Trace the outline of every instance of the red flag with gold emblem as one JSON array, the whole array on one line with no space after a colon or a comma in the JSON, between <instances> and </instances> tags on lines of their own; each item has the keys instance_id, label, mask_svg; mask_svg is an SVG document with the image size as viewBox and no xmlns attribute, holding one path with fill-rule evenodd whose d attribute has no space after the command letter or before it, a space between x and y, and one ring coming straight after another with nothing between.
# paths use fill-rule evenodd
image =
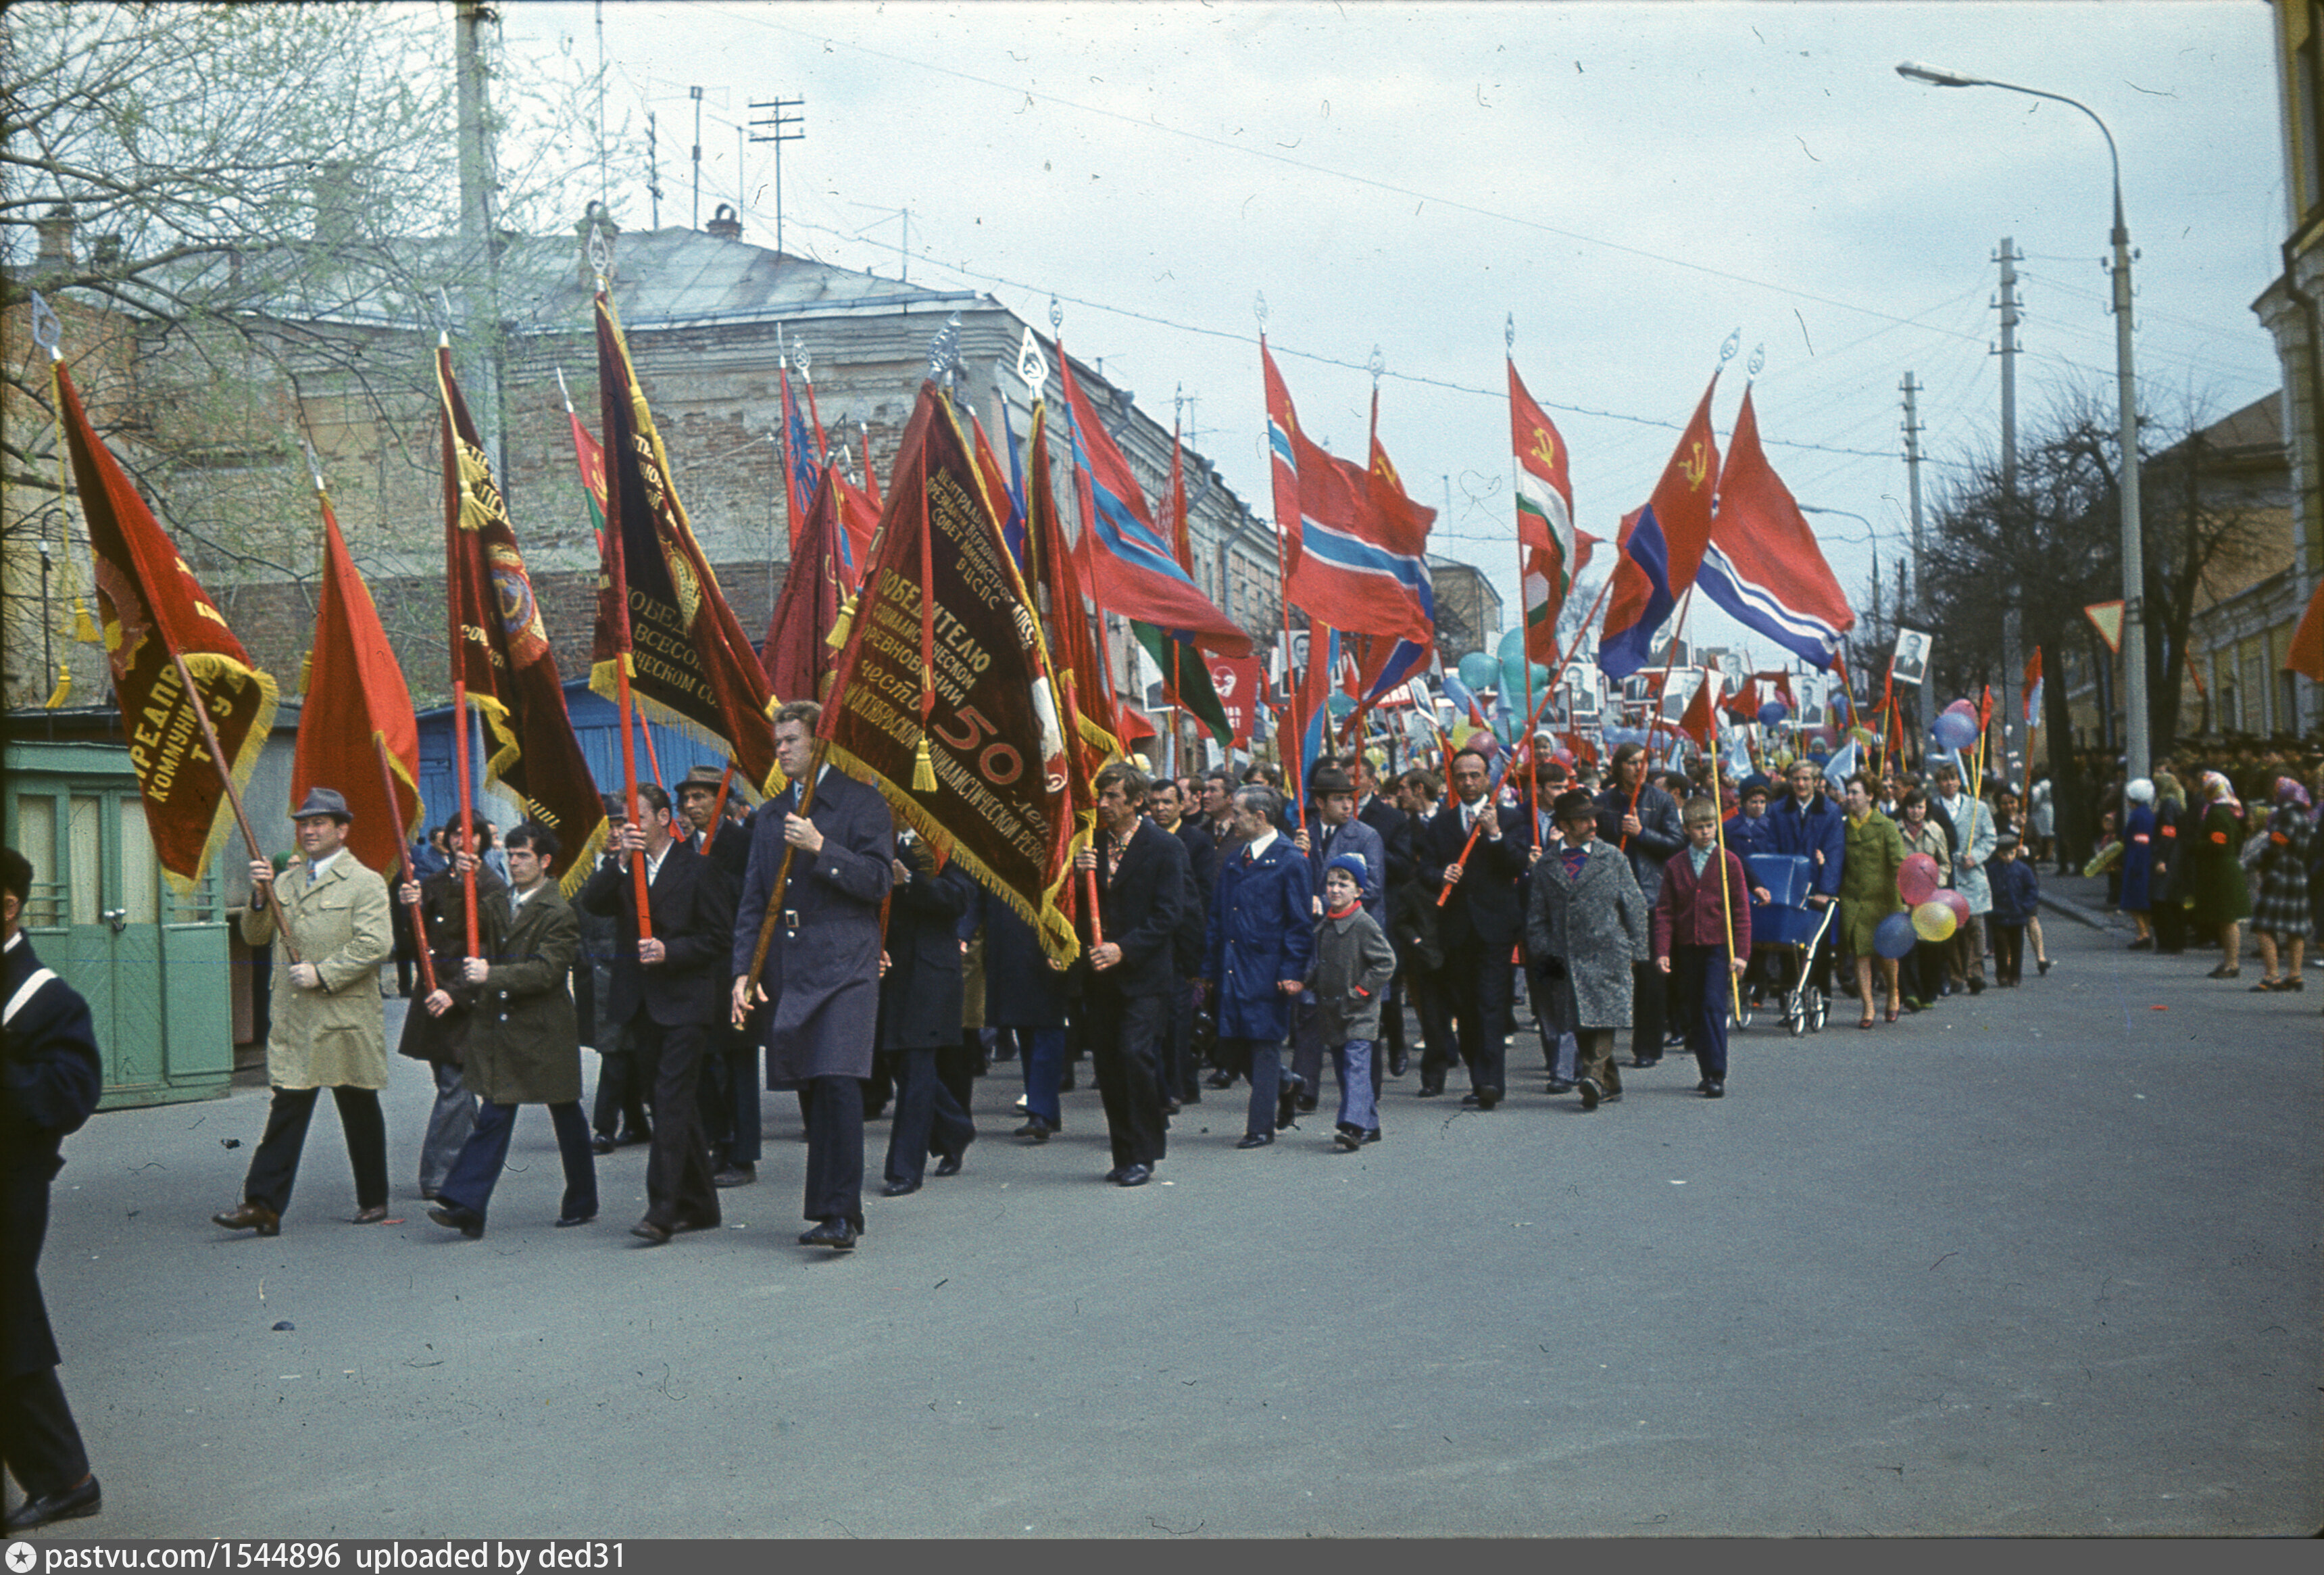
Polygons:
<instances>
[{"instance_id":1,"label":"red flag with gold emblem","mask_svg":"<svg viewBox=\"0 0 2324 1575\"><path fill-rule=\"evenodd\" d=\"M255 667L120 466L93 432L69 375L60 361L54 366L57 405L87 520L103 636L116 699L158 863L174 892L192 894L233 823L227 774L238 791L254 771L279 702L276 681ZM211 719L225 761L213 761L201 730L197 702ZM189 697L180 660L195 692Z\"/></svg>"}]
</instances>

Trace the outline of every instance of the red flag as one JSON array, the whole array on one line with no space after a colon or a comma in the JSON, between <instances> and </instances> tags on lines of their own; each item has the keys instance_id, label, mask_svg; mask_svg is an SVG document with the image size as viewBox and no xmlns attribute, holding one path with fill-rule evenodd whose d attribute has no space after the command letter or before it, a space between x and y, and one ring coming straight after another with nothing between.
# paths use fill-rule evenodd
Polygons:
<instances>
[{"instance_id":1,"label":"red flag","mask_svg":"<svg viewBox=\"0 0 2324 1575\"><path fill-rule=\"evenodd\" d=\"M454 632L452 671L482 717L491 742L484 770L536 820L556 831L561 845L558 884L568 895L586 879L605 831L602 801L570 726L560 679L519 547L476 432L456 383L448 347L439 343L438 356L447 514L447 600Z\"/></svg>"},{"instance_id":2,"label":"red flag","mask_svg":"<svg viewBox=\"0 0 2324 1575\"><path fill-rule=\"evenodd\" d=\"M173 891L191 895L228 831L234 807L225 782L229 771L237 792L256 765L279 700L276 681L254 666L119 465L91 429L70 376L60 361L53 365L58 408L86 518L105 644L115 696L158 863ZM211 760L196 707L211 718L226 769ZM180 658L195 694L189 697L179 666Z\"/></svg>"},{"instance_id":3,"label":"red flag","mask_svg":"<svg viewBox=\"0 0 2324 1575\"><path fill-rule=\"evenodd\" d=\"M1434 626L1421 595L1425 578L1425 528L1434 514L1381 514L1373 500L1370 468L1336 459L1305 436L1279 371L1261 341L1277 523L1286 543L1286 598L1316 621L1350 632L1398 635L1419 643L1434 640Z\"/></svg>"},{"instance_id":4,"label":"red flag","mask_svg":"<svg viewBox=\"0 0 2324 1575\"><path fill-rule=\"evenodd\" d=\"M611 301L601 292L595 300L602 418L609 470L605 568L600 576L591 688L610 699L618 697L617 664L628 669L632 693L643 707L723 749L758 792L772 792L777 779L770 719L774 702L766 672L723 595L689 524Z\"/></svg>"},{"instance_id":5,"label":"red flag","mask_svg":"<svg viewBox=\"0 0 2324 1575\"><path fill-rule=\"evenodd\" d=\"M2324 683L2324 583L2319 583L2296 627L2286 651L2283 668Z\"/></svg>"},{"instance_id":6,"label":"red flag","mask_svg":"<svg viewBox=\"0 0 2324 1575\"><path fill-rule=\"evenodd\" d=\"M1051 957L1073 955L1074 931L1057 902L1069 876L1075 808L1070 797L1072 768L1038 625L1025 611L1025 592L958 423L933 383L924 383L900 446L875 551L857 599L820 731L835 764L879 791L898 815L1036 928Z\"/></svg>"},{"instance_id":7,"label":"red flag","mask_svg":"<svg viewBox=\"0 0 2324 1575\"><path fill-rule=\"evenodd\" d=\"M1711 422L1711 403L1717 379L1715 373L1647 504L1626 523L1619 542L1621 554L1613 574L1599 654L1600 667L1610 676L1625 677L1648 663L1656 634L1696 578L1711 530L1714 489L1719 473L1719 454Z\"/></svg>"},{"instance_id":8,"label":"red flag","mask_svg":"<svg viewBox=\"0 0 2324 1575\"><path fill-rule=\"evenodd\" d=\"M1028 468L1027 546L1032 561L1028 586L1047 627L1051 663L1072 727L1082 746L1073 755L1085 780L1105 761L1122 753L1113 702L1084 610L1084 593L1079 560L1065 543L1055 502L1046 429L1046 404L1037 404L1027 446ZM1074 803L1094 806L1093 790Z\"/></svg>"},{"instance_id":9,"label":"red flag","mask_svg":"<svg viewBox=\"0 0 2324 1575\"><path fill-rule=\"evenodd\" d=\"M1554 664L1557 660L1554 631L1579 567L1567 451L1554 424L1529 395L1509 357L1508 374L1513 449L1517 466L1516 486L1527 660Z\"/></svg>"},{"instance_id":10,"label":"red flag","mask_svg":"<svg viewBox=\"0 0 2324 1575\"><path fill-rule=\"evenodd\" d=\"M1263 660L1257 655L1242 658L1211 657L1207 664L1214 690L1231 724L1232 747L1246 748L1250 741L1255 709L1263 694L1265 681Z\"/></svg>"},{"instance_id":11,"label":"red flag","mask_svg":"<svg viewBox=\"0 0 2324 1575\"><path fill-rule=\"evenodd\" d=\"M2031 727L2040 725L2039 710L2043 690L2042 652L2037 644L2025 666L2021 699L2021 715L2024 726ZM2200 691L2200 679L2190 661L2190 672L2197 678Z\"/></svg>"},{"instance_id":12,"label":"red flag","mask_svg":"<svg viewBox=\"0 0 2324 1575\"><path fill-rule=\"evenodd\" d=\"M327 495L321 498L325 532L321 584L311 658L294 755L290 798L294 808L312 787L327 787L343 793L352 812L346 840L361 864L383 874L392 872L425 814L418 786L419 736L406 681L385 635L368 589L352 561ZM383 746L394 784L394 803L380 766Z\"/></svg>"},{"instance_id":13,"label":"red flag","mask_svg":"<svg viewBox=\"0 0 2324 1575\"><path fill-rule=\"evenodd\" d=\"M1057 356L1069 417L1069 432L1083 517L1082 544L1086 553L1092 598L1107 610L1152 625L1209 651L1230 655L1248 654L1252 647L1249 635L1205 597L1156 529L1129 466L1083 397L1061 343Z\"/></svg>"},{"instance_id":14,"label":"red flag","mask_svg":"<svg viewBox=\"0 0 2324 1575\"><path fill-rule=\"evenodd\" d=\"M1194 567L1188 520L1188 507L1184 478L1183 449L1179 429L1174 421L1174 428L1169 479L1165 498L1165 520L1174 553L1182 569L1192 578Z\"/></svg>"},{"instance_id":15,"label":"red flag","mask_svg":"<svg viewBox=\"0 0 2324 1575\"><path fill-rule=\"evenodd\" d=\"M775 700L825 699L835 668L829 638L839 622L842 606L856 582L846 568L846 533L841 524L835 467L824 466L774 608L761 658Z\"/></svg>"},{"instance_id":16,"label":"red flag","mask_svg":"<svg viewBox=\"0 0 2324 1575\"><path fill-rule=\"evenodd\" d=\"M1716 520L1702 563L1699 584L1713 602L1741 623L1815 666L1828 668L1844 635L1857 622L1845 595L1826 561L1812 530L1791 494L1767 460L1761 446L1750 388L1747 388L1719 483Z\"/></svg>"},{"instance_id":17,"label":"red flag","mask_svg":"<svg viewBox=\"0 0 2324 1575\"><path fill-rule=\"evenodd\" d=\"M1704 668L1702 681L1684 709L1677 725L1679 732L1706 748L1710 747L1718 725L1716 718L1719 675L1717 669Z\"/></svg>"}]
</instances>

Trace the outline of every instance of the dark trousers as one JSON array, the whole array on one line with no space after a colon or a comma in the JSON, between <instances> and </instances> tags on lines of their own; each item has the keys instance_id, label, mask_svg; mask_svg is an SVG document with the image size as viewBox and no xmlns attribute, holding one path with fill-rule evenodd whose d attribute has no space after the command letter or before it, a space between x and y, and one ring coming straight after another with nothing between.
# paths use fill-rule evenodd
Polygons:
<instances>
[{"instance_id":1,"label":"dark trousers","mask_svg":"<svg viewBox=\"0 0 2324 1575\"><path fill-rule=\"evenodd\" d=\"M1404 985L1406 970L1399 957L1397 969L1382 1001L1382 1033L1379 1044L1376 1044L1373 1063L1375 1085L1389 1075L1386 1070L1389 1063L1406 1055L1404 1014L1405 991ZM1385 1053L1381 1053L1380 1045L1385 1045Z\"/></svg>"},{"instance_id":2,"label":"dark trousers","mask_svg":"<svg viewBox=\"0 0 2324 1575\"><path fill-rule=\"evenodd\" d=\"M862 1200L864 1124L862 1079L846 1077L816 1077L801 1085L799 1092L807 1140L804 1204L804 1217L815 1222L841 1217L861 1232L864 1225Z\"/></svg>"},{"instance_id":3,"label":"dark trousers","mask_svg":"<svg viewBox=\"0 0 2324 1575\"><path fill-rule=\"evenodd\" d=\"M1021 1067L1028 1115L1038 1116L1052 1127L1061 1129L1060 1088L1065 1058L1065 1030L1061 1027L1005 1028L998 1031L1015 1044Z\"/></svg>"},{"instance_id":4,"label":"dark trousers","mask_svg":"<svg viewBox=\"0 0 2324 1575\"><path fill-rule=\"evenodd\" d=\"M1932 1003L1940 999L1946 973L1947 942L1916 940L1914 950L1902 962L1900 968L1901 987L1904 995Z\"/></svg>"},{"instance_id":5,"label":"dark trousers","mask_svg":"<svg viewBox=\"0 0 2324 1575\"><path fill-rule=\"evenodd\" d=\"M2017 986L2021 980L2025 925L2003 923L1995 915L1987 914L1990 931L1990 947L1994 960L1997 983L2006 986Z\"/></svg>"},{"instance_id":6,"label":"dark trousers","mask_svg":"<svg viewBox=\"0 0 2324 1575\"><path fill-rule=\"evenodd\" d=\"M1468 1070L1472 1090L1505 1089L1504 1064L1512 987L1511 968L1504 946L1473 941L1463 943L1462 955L1449 956L1440 973L1452 1014L1456 1019L1459 1053Z\"/></svg>"},{"instance_id":7,"label":"dark trousers","mask_svg":"<svg viewBox=\"0 0 2324 1575\"><path fill-rule=\"evenodd\" d=\"M711 1041L704 1058L701 1105L705 1134L719 1168L757 1164L762 1153L760 1057L757 1042L722 1025L711 1031Z\"/></svg>"},{"instance_id":8,"label":"dark trousers","mask_svg":"<svg viewBox=\"0 0 2324 1575\"><path fill-rule=\"evenodd\" d=\"M2157 952L2165 955L2182 954L2186 947L2188 930L2188 910L2177 902L2158 899L2152 905L2151 915L2155 932Z\"/></svg>"},{"instance_id":9,"label":"dark trousers","mask_svg":"<svg viewBox=\"0 0 2324 1575\"><path fill-rule=\"evenodd\" d=\"M1421 1029L1423 1043L1421 1064L1421 1086L1428 1090L1442 1088L1446 1071L1457 1054L1444 969L1414 969L1408 980Z\"/></svg>"},{"instance_id":10,"label":"dark trousers","mask_svg":"<svg viewBox=\"0 0 2324 1575\"><path fill-rule=\"evenodd\" d=\"M1195 1009L1191 986L1185 979L1174 979L1165 998L1166 1020L1157 1042L1161 1091L1165 1101L1193 1102L1199 1098L1193 1052L1193 1030Z\"/></svg>"},{"instance_id":11,"label":"dark trousers","mask_svg":"<svg viewBox=\"0 0 2324 1575\"><path fill-rule=\"evenodd\" d=\"M935 1052L935 1069L937 1079L964 1113L973 1105L975 1079L984 1074L988 1067L986 1034L991 1031L964 1028L959 1042L939 1047Z\"/></svg>"},{"instance_id":12,"label":"dark trousers","mask_svg":"<svg viewBox=\"0 0 2324 1575\"><path fill-rule=\"evenodd\" d=\"M1652 1061L1659 1059L1665 1047L1667 1020L1667 978L1650 962L1634 962L1631 1037L1630 1044L1633 1061Z\"/></svg>"},{"instance_id":13,"label":"dark trousers","mask_svg":"<svg viewBox=\"0 0 2324 1575\"><path fill-rule=\"evenodd\" d=\"M1166 1133L1156 1048L1167 1015L1166 997L1161 994L1122 996L1102 982L1090 988L1086 1000L1090 1046L1107 1119L1114 1167L1155 1163L1165 1156Z\"/></svg>"},{"instance_id":14,"label":"dark trousers","mask_svg":"<svg viewBox=\"0 0 2324 1575\"><path fill-rule=\"evenodd\" d=\"M646 1107L651 1080L631 1047L627 1033L608 1024L603 1028L606 1042L600 1045L600 1073L595 1101L592 1126L598 1135L611 1139L616 1135L617 1126L632 1134L644 1133L650 1126Z\"/></svg>"},{"instance_id":15,"label":"dark trousers","mask_svg":"<svg viewBox=\"0 0 2324 1575\"><path fill-rule=\"evenodd\" d=\"M36 1271L48 1222L51 1166L43 1162L0 1163L0 1266L12 1351L31 1359L48 1358L37 1368L0 1378L0 1464L13 1473L28 1498L43 1496L78 1484L90 1471L85 1450L53 1365L56 1351L48 1333Z\"/></svg>"},{"instance_id":16,"label":"dark trousers","mask_svg":"<svg viewBox=\"0 0 2324 1575\"><path fill-rule=\"evenodd\" d=\"M1671 981L1674 994L1681 1005L1680 1018L1686 1038L1686 1045L1704 1077L1723 1081L1727 1072L1728 1031L1730 1020L1731 978L1725 948L1680 944L1673 946Z\"/></svg>"},{"instance_id":17,"label":"dark trousers","mask_svg":"<svg viewBox=\"0 0 2324 1575\"><path fill-rule=\"evenodd\" d=\"M699 1119L701 1064L710 1031L703 1024L662 1025L641 1010L626 1027L624 1034L641 1071L650 1072L652 1090L653 1136L647 1168L648 1209L644 1219L668 1229L682 1222L707 1228L720 1223L721 1213Z\"/></svg>"},{"instance_id":18,"label":"dark trousers","mask_svg":"<svg viewBox=\"0 0 2324 1575\"><path fill-rule=\"evenodd\" d=\"M485 1100L481 1102L474 1130L462 1149L439 1195L441 1201L466 1209L482 1218L487 1215L491 1196L505 1165L518 1107ZM563 1171L564 1188L559 1218L592 1218L597 1213L599 1202L589 1126L577 1100L549 1105Z\"/></svg>"},{"instance_id":19,"label":"dark trousers","mask_svg":"<svg viewBox=\"0 0 2324 1575\"><path fill-rule=\"evenodd\" d=\"M936 1048L891 1051L898 1075L896 1105L884 1167L884 1179L890 1182L919 1182L924 1177L927 1158L931 1153L958 1160L976 1136L973 1119L938 1073Z\"/></svg>"},{"instance_id":20,"label":"dark trousers","mask_svg":"<svg viewBox=\"0 0 2324 1575\"><path fill-rule=\"evenodd\" d=\"M1282 1070L1280 1041L1220 1036L1219 1050L1224 1067L1246 1076L1250 1088L1246 1135L1273 1138Z\"/></svg>"},{"instance_id":21,"label":"dark trousers","mask_svg":"<svg viewBox=\"0 0 2324 1575\"><path fill-rule=\"evenodd\" d=\"M264 1134L253 1159L244 1184L244 1200L261 1203L279 1215L286 1213L319 1089L274 1089ZM386 1204L388 1198L384 1125L377 1091L342 1086L331 1088L347 1145L355 1178L358 1209Z\"/></svg>"}]
</instances>

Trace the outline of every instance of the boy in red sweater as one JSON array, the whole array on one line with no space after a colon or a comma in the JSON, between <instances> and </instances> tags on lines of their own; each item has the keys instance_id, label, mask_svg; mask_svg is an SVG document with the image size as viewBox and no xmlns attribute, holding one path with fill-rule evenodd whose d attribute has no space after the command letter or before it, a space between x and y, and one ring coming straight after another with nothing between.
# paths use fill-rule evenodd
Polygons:
<instances>
[{"instance_id":1,"label":"boy in red sweater","mask_svg":"<svg viewBox=\"0 0 2324 1575\"><path fill-rule=\"evenodd\" d=\"M1702 796L1688 802L1681 818L1689 846L1668 860L1652 913L1652 946L1657 969L1674 977L1674 1008L1702 1076L1697 1089L1709 1098L1723 1098L1727 1069L1727 1035L1735 984L1748 962L1751 942L1748 882L1739 857L1718 847L1719 807L1715 800Z\"/></svg>"}]
</instances>

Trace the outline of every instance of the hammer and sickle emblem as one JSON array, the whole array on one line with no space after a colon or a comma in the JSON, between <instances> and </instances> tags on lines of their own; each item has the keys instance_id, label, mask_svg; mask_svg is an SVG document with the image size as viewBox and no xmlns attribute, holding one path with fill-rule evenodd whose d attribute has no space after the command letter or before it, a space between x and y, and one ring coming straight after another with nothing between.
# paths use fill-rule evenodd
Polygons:
<instances>
[{"instance_id":1,"label":"hammer and sickle emblem","mask_svg":"<svg viewBox=\"0 0 2324 1575\"><path fill-rule=\"evenodd\" d=\"M1554 441L1545 428L1537 427L1533 430L1532 454L1546 467L1554 468L1556 463L1556 454Z\"/></svg>"},{"instance_id":2,"label":"hammer and sickle emblem","mask_svg":"<svg viewBox=\"0 0 2324 1575\"><path fill-rule=\"evenodd\" d=\"M1690 489L1698 488L1703 485L1708 474L1708 460L1703 449L1703 445L1699 440L1689 444L1687 459L1682 463L1682 470L1687 480Z\"/></svg>"}]
</instances>

